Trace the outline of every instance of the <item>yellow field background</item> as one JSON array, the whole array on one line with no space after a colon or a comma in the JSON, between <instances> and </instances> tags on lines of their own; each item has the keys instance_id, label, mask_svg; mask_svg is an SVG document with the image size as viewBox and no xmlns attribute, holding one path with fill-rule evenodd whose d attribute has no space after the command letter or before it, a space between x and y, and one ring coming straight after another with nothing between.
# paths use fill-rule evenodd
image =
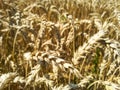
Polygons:
<instances>
[{"instance_id":1,"label":"yellow field background","mask_svg":"<svg viewBox=\"0 0 120 90\"><path fill-rule=\"evenodd\" d=\"M0 90L120 90L120 0L0 0Z\"/></svg>"}]
</instances>

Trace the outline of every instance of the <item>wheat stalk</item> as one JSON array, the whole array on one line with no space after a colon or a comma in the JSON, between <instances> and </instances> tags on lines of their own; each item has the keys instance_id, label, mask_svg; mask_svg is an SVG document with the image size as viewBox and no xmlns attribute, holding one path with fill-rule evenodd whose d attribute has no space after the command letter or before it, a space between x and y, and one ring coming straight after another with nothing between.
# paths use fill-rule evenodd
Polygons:
<instances>
[{"instance_id":1,"label":"wheat stalk","mask_svg":"<svg viewBox=\"0 0 120 90\"><path fill-rule=\"evenodd\" d=\"M17 74L15 73L8 73L6 74L2 74L0 77L0 90L2 90L7 87L8 87L8 86L12 81L13 83L13 81Z\"/></svg>"},{"instance_id":2,"label":"wheat stalk","mask_svg":"<svg viewBox=\"0 0 120 90\"><path fill-rule=\"evenodd\" d=\"M75 55L75 60L74 58L73 63L76 64L74 65L79 64L79 60L82 59L86 58L86 56L89 52L90 54L92 50L93 51L96 47L97 45L98 47L98 41L101 40L102 37L106 35L106 31L102 30L100 30L100 31L90 38L87 43L84 43L82 47L79 47L77 51L76 51L74 55Z\"/></svg>"}]
</instances>

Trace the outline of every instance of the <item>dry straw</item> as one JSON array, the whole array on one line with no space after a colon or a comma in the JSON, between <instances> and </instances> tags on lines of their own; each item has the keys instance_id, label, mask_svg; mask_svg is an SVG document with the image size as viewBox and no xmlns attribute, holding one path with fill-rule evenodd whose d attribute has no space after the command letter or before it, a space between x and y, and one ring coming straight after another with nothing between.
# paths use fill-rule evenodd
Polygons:
<instances>
[{"instance_id":1,"label":"dry straw","mask_svg":"<svg viewBox=\"0 0 120 90\"><path fill-rule=\"evenodd\" d=\"M5 0L0 0L0 90L18 90L22 89L27 90L73 90L88 90L86 89L95 90L119 90L120 80L119 76L120 72L120 25L120 13L119 0L57 0L11 0L13 1Z\"/></svg>"}]
</instances>

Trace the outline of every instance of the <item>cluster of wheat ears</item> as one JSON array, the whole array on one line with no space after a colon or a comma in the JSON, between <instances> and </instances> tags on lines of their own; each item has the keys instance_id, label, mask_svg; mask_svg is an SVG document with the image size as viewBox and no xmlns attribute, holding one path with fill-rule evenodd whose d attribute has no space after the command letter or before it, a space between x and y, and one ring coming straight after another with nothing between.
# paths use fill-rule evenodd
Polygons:
<instances>
[{"instance_id":1,"label":"cluster of wheat ears","mask_svg":"<svg viewBox=\"0 0 120 90\"><path fill-rule=\"evenodd\" d=\"M0 0L0 90L120 90L120 4L119 0Z\"/></svg>"}]
</instances>

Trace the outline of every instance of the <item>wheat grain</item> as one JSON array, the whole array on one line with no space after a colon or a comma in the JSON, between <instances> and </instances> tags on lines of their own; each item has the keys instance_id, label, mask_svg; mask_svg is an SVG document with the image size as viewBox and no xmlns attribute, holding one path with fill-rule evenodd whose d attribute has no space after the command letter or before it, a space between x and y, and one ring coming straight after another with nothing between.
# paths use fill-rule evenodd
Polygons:
<instances>
[{"instance_id":1,"label":"wheat grain","mask_svg":"<svg viewBox=\"0 0 120 90\"><path fill-rule=\"evenodd\" d=\"M6 87L8 87L8 83L9 84L13 81L17 74L15 73L9 73L5 74L2 74L0 77L0 90L2 90Z\"/></svg>"}]
</instances>

